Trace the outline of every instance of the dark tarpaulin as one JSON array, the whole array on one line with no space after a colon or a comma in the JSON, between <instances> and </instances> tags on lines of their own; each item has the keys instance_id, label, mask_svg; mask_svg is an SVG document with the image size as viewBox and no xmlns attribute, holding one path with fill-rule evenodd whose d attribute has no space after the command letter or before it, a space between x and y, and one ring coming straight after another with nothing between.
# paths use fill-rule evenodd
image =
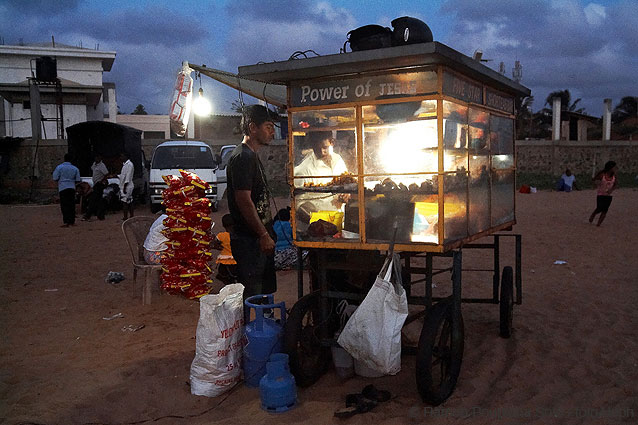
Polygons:
<instances>
[{"instance_id":1,"label":"dark tarpaulin","mask_svg":"<svg viewBox=\"0 0 638 425\"><path fill-rule=\"evenodd\" d=\"M92 172L90 168L93 163L95 155L101 155L110 173L120 173L122 164L119 155L123 152L127 152L134 165L134 177L141 177L143 172L142 167L142 158L141 141L142 131L134 128L105 121L87 121L66 128L68 139L68 151L74 157L73 162L79 169L82 176L91 176Z\"/></svg>"}]
</instances>

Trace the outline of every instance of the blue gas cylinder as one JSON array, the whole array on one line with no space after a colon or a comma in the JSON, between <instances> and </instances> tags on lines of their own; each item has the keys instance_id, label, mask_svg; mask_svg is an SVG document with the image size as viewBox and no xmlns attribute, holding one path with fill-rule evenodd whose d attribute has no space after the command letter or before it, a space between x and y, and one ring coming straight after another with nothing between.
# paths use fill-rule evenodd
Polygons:
<instances>
[{"instance_id":1,"label":"blue gas cylinder","mask_svg":"<svg viewBox=\"0 0 638 425\"><path fill-rule=\"evenodd\" d=\"M246 317L250 317L250 308L254 309L256 314L255 320L248 323L245 327L247 342L244 348L243 363L245 385L258 388L260 380L266 372L266 364L271 354L282 352L283 329L286 318L285 302L274 303L274 296L270 295L256 295L245 299ZM281 316L276 321L274 312L278 308ZM257 302L263 302L265 297L266 303L255 304ZM265 311L272 317L265 317Z\"/></svg>"},{"instance_id":2,"label":"blue gas cylinder","mask_svg":"<svg viewBox=\"0 0 638 425\"><path fill-rule=\"evenodd\" d=\"M295 377L289 372L288 355L284 353L271 354L266 366L266 374L261 379L259 385L260 390L261 406L264 410L277 413L286 411L293 407L296 403L297 398Z\"/></svg>"}]
</instances>

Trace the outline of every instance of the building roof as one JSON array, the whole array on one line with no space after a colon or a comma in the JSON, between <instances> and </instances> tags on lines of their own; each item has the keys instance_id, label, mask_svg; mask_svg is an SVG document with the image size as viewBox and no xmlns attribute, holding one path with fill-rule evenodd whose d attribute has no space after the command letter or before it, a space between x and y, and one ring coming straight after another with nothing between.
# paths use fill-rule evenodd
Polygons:
<instances>
[{"instance_id":1,"label":"building roof","mask_svg":"<svg viewBox=\"0 0 638 425\"><path fill-rule=\"evenodd\" d=\"M64 57L79 57L96 59L101 60L104 71L110 71L112 67L116 55L116 51L103 51L77 47L56 43L54 46L49 43L34 43L26 45L0 45L0 55L17 55L35 57L45 56Z\"/></svg>"},{"instance_id":2,"label":"building roof","mask_svg":"<svg viewBox=\"0 0 638 425\"><path fill-rule=\"evenodd\" d=\"M356 75L364 72L387 71L434 65L448 65L468 76L510 94L517 96L527 96L531 93L529 89L489 68L481 63L439 42L430 42L336 54L276 62L258 64L239 67L238 71L239 76L271 84L290 84L291 82L347 75Z\"/></svg>"},{"instance_id":3,"label":"building roof","mask_svg":"<svg viewBox=\"0 0 638 425\"><path fill-rule=\"evenodd\" d=\"M102 95L102 86L96 86L84 85L62 78L58 78L61 86L62 103L67 104L78 104L97 105ZM24 80L17 83L0 83L0 95L5 98L8 102L13 103L21 102L30 99L29 92L29 80ZM42 104L56 103L56 84L39 84L41 99Z\"/></svg>"},{"instance_id":4,"label":"building roof","mask_svg":"<svg viewBox=\"0 0 638 425\"><path fill-rule=\"evenodd\" d=\"M600 119L600 117L591 116L586 114L572 111L562 110L561 111L561 121L566 121L570 119L571 118L576 118L580 120L583 120L593 122L598 122Z\"/></svg>"}]
</instances>

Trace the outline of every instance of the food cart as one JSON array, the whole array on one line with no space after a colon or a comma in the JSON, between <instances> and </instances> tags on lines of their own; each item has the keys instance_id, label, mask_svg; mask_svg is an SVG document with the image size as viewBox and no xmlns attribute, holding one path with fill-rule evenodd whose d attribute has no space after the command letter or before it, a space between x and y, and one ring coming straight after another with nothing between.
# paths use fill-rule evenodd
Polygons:
<instances>
[{"instance_id":1,"label":"food cart","mask_svg":"<svg viewBox=\"0 0 638 425\"><path fill-rule=\"evenodd\" d=\"M362 300L384 258L381 252L393 249L403 257L404 283L410 304L425 306L416 316L426 316L416 353L416 380L423 400L439 405L452 393L460 370L463 351L462 301L500 304L500 334L505 337L510 335L513 304L521 302L521 236L503 233L515 224L515 184L514 119L516 98L529 95L528 89L438 41L239 67L239 77L286 86L289 133L289 175L294 243L300 248L311 250L312 292L303 296L300 281L300 298L291 311L286 330L286 347L291 357L291 368L301 386L313 383L324 372L336 329L334 306L339 299ZM461 298L462 252L467 249L487 249L493 252L492 298ZM432 296L432 276L451 271L452 296L437 298ZM500 243L505 236L515 238L515 267L500 268ZM434 257L450 258L450 265L437 270L432 266ZM425 283L425 295L411 295L414 284ZM472 241L490 236L492 242L480 243Z\"/></svg>"}]
</instances>

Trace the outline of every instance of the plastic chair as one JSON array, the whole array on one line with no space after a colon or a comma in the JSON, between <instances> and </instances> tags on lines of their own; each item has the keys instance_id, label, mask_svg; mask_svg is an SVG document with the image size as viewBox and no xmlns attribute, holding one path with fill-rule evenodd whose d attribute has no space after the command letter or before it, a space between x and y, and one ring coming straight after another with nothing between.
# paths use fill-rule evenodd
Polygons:
<instances>
[{"instance_id":1,"label":"plastic chair","mask_svg":"<svg viewBox=\"0 0 638 425\"><path fill-rule=\"evenodd\" d=\"M136 283L138 269L144 270L144 281L142 295L142 300L143 304L151 304L151 297L154 280L153 276L161 270L161 265L150 265L145 262L144 257L144 249L143 245L150 228L157 217L141 216L136 216L126 220L122 224L122 230L132 255L134 283Z\"/></svg>"}]
</instances>

